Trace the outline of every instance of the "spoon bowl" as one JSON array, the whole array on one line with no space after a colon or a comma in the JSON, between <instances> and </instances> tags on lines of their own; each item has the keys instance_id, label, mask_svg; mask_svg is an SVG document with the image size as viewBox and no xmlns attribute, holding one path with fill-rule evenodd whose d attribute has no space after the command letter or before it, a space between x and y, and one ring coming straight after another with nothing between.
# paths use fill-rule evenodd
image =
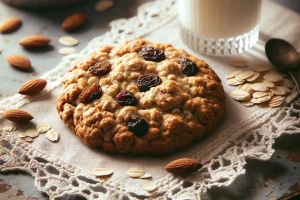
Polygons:
<instances>
[{"instance_id":1,"label":"spoon bowl","mask_svg":"<svg viewBox=\"0 0 300 200\"><path fill-rule=\"evenodd\" d=\"M289 43L281 39L271 39L266 43L265 50L266 54L269 61L277 68L281 70L296 69L294 68L300 67L300 58L298 53L296 49Z\"/></svg>"},{"instance_id":2,"label":"spoon bowl","mask_svg":"<svg viewBox=\"0 0 300 200\"><path fill-rule=\"evenodd\" d=\"M294 82L296 86L297 91L293 97L293 98L297 98L299 96L300 92L300 83L298 78L296 74L297 70L297 67L300 67L300 57L296 49L289 43L283 40L279 39L271 39L266 43L265 50L266 54L269 61L278 69L282 71L285 71L290 75Z\"/></svg>"}]
</instances>

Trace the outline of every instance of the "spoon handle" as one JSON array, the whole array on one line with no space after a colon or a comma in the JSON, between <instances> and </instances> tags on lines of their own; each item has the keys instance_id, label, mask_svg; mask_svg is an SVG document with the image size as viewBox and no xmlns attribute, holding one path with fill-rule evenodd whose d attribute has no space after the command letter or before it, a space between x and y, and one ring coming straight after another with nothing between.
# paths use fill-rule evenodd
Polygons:
<instances>
[{"instance_id":1,"label":"spoon handle","mask_svg":"<svg viewBox=\"0 0 300 200\"><path fill-rule=\"evenodd\" d=\"M298 91L298 94L300 94L300 83L298 77L297 78L294 72L295 71L288 70L288 73L292 78L295 84Z\"/></svg>"}]
</instances>

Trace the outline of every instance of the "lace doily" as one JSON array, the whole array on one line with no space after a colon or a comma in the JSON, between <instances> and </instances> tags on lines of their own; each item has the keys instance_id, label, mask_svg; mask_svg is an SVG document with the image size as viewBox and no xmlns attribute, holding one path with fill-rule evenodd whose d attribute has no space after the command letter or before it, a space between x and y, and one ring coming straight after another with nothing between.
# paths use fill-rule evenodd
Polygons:
<instances>
[{"instance_id":1,"label":"lace doily","mask_svg":"<svg viewBox=\"0 0 300 200\"><path fill-rule=\"evenodd\" d=\"M26 171L35 178L35 183L39 190L48 194L51 199L63 199L70 196L79 195L91 199L200 199L207 189L213 186L225 186L231 184L237 176L245 173L244 167L246 157L252 157L263 160L269 159L273 153L272 145L275 139L282 134L300 133L300 102L296 101L289 106L279 109L261 109L245 120L223 131L219 134L207 139L203 144L201 152L195 151L193 158L202 162L204 166L196 175L185 178L176 177L169 175L154 181L158 189L150 194L141 188L127 186L121 182L112 181L108 179L95 179L88 170L67 163L62 160L36 148L13 135L4 131L0 131L0 138L2 145L0 145L0 171L21 170ZM139 8L137 16L129 19L120 19L111 23L111 30L105 34L92 40L85 49L78 54L74 54L63 58L61 63L54 69L41 76L48 81L47 89L38 96L45 95L55 88L61 85L61 79L64 74L73 63L95 51L100 46L106 44L116 44L126 40L135 39L149 33L167 23L177 15L176 0L164 1L157 0L143 5ZM17 94L0 101L1 119L6 109L19 107L33 100Z\"/></svg>"}]
</instances>

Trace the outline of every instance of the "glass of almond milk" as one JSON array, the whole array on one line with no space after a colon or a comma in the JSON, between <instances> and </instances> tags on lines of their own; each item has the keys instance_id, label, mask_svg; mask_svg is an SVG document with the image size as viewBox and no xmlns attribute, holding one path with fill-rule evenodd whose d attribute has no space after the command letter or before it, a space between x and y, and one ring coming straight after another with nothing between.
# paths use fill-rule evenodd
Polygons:
<instances>
[{"instance_id":1,"label":"glass of almond milk","mask_svg":"<svg viewBox=\"0 0 300 200\"><path fill-rule=\"evenodd\" d=\"M261 5L261 0L178 0L180 28L180 34L185 44L195 51L203 54L221 56L231 55L241 53L254 45L258 39L259 31L259 24Z\"/></svg>"}]
</instances>

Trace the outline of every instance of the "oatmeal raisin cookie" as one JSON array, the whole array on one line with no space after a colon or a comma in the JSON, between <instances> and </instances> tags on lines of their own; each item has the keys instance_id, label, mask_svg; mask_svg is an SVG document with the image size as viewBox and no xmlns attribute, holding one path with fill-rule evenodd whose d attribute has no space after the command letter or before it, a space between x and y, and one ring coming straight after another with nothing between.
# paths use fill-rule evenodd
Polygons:
<instances>
[{"instance_id":1,"label":"oatmeal raisin cookie","mask_svg":"<svg viewBox=\"0 0 300 200\"><path fill-rule=\"evenodd\" d=\"M223 87L219 78L207 63L189 54L183 50L177 49L169 44L157 44L144 40L136 40L117 46L104 46L77 64L63 77L63 91L57 102L57 109L61 118L74 133L87 145L91 147L101 147L106 151L113 152L139 154L165 154L189 146L193 141L202 139L206 135L212 133L224 116L225 110Z\"/></svg>"}]
</instances>

